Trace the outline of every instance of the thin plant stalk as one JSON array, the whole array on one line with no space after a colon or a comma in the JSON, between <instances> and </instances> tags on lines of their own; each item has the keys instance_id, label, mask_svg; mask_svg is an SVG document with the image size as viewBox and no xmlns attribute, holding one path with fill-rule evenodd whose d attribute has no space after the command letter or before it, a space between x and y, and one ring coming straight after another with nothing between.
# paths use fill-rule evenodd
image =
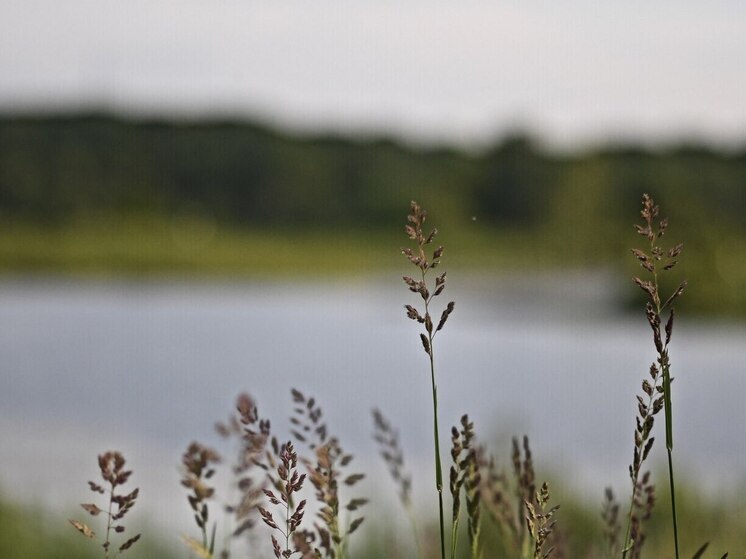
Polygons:
<instances>
[{"instance_id":1,"label":"thin plant stalk","mask_svg":"<svg viewBox=\"0 0 746 559\"><path fill-rule=\"evenodd\" d=\"M667 450L668 458L669 476L671 497L672 515L673 528L674 532L675 554L676 559L679 559L679 551L678 536L675 491L675 485L672 458L672 448L668 447Z\"/></svg>"},{"instance_id":2,"label":"thin plant stalk","mask_svg":"<svg viewBox=\"0 0 746 559\"><path fill-rule=\"evenodd\" d=\"M673 448L673 437L672 430L673 426L672 417L671 383L670 364L668 357L668 338L662 351L660 352L661 360L661 368L663 376L664 413L665 417L666 433L666 444L669 474L673 528L674 532L675 554L676 559L679 559L679 551L677 521L675 498L675 482L673 470L672 452ZM662 311L660 297L654 297L654 302L656 306L656 315L660 317ZM653 266L653 283L656 293L658 292L658 280L657 267ZM651 251L655 249L654 240L651 240Z\"/></svg>"},{"instance_id":3,"label":"thin plant stalk","mask_svg":"<svg viewBox=\"0 0 746 559\"><path fill-rule=\"evenodd\" d=\"M416 249L403 248L402 252L420 271L420 281L407 276L402 278L412 292L420 294L424 302L424 317L411 304L405 307L409 318L425 325L426 334L420 333L423 348L429 357L433 406L433 429L435 460L436 489L438 493L441 559L445 559L445 542L442 471L440 452L437 385L435 375L433 342L436 333L442 329L454 308L454 303L450 302L443 312L436 329L429 311L432 299L442 293L445 287L446 273L435 278L435 291L431 294L426 285L426 275L429 270L434 268L439 264L444 248L440 246L436 248L429 261L425 253L425 246L432 242L437 233L435 228L426 237L423 233L422 226L426 219L427 213L416 202L412 201L405 231L410 239L416 242Z\"/></svg>"},{"instance_id":4,"label":"thin plant stalk","mask_svg":"<svg viewBox=\"0 0 746 559\"><path fill-rule=\"evenodd\" d=\"M650 244L649 253L636 249L631 250L635 257L640 261L643 268L651 274L651 280L643 280L637 277L633 278L634 282L647 294L646 315L653 332L654 341L658 356L655 363L650 367L655 387L648 386L646 391L652 399L654 389L663 394L661 398L654 403L653 414L663 406L665 418L666 444L668 463L675 551L675 558L679 559L678 528L675 497L675 483L672 454L673 446L673 433L670 362L668 349L671 338L674 318L673 302L681 295L686 285L686 280L661 304L658 273L661 261L666 258L661 270L668 271L678 263L676 259L683 249L683 245L679 244L665 252L657 243L666 231L669 222L662 218L655 228L654 220L658 217L659 208L648 195L643 195L643 209L641 213L645 223L636 227L639 234L647 238ZM635 457L636 466L633 477L633 491L623 553L625 559L631 545L631 525L637 487L635 483L639 468L637 453ZM661 332L662 313L670 308L668 318L665 325L665 339ZM647 414L650 410L639 399L641 412ZM640 460L644 460L652 443L651 438ZM663 380L661 386L657 385L658 371ZM649 435L649 429L645 429L644 436Z\"/></svg>"},{"instance_id":5,"label":"thin plant stalk","mask_svg":"<svg viewBox=\"0 0 746 559\"><path fill-rule=\"evenodd\" d=\"M672 451L673 449L673 433L671 386L670 363L668 356L668 345L669 339L667 339L662 351L659 351L659 359L663 376L664 416L665 414L666 438L666 442L669 476L671 498L672 518L674 535L675 553L676 559L679 559L678 527L677 520L675 496L675 481L673 469ZM653 298L657 317L660 317L662 310L660 298L657 296ZM653 283L656 295L658 291L658 280L657 267L653 266ZM651 240L651 251L655 249L654 240Z\"/></svg>"},{"instance_id":6,"label":"thin plant stalk","mask_svg":"<svg viewBox=\"0 0 746 559\"><path fill-rule=\"evenodd\" d=\"M458 538L459 516L456 516L452 524L451 543L451 550L450 559L456 559L456 554Z\"/></svg>"},{"instance_id":7,"label":"thin plant stalk","mask_svg":"<svg viewBox=\"0 0 746 559\"><path fill-rule=\"evenodd\" d=\"M443 495L442 467L441 463L439 437L438 407L437 386L435 376L433 342L434 332L428 332L429 345L430 349L429 353L433 404L433 419L435 458L436 478L436 488L438 492L439 504L439 521L441 541L441 557L445 558L444 518ZM429 315L428 308L430 303L426 298L425 305L426 315ZM424 282L425 275L423 270L422 277Z\"/></svg>"},{"instance_id":8,"label":"thin plant stalk","mask_svg":"<svg viewBox=\"0 0 746 559\"><path fill-rule=\"evenodd\" d=\"M472 559L479 559L481 555L479 536L478 532L476 536L472 542L471 549L471 555Z\"/></svg>"},{"instance_id":9,"label":"thin plant stalk","mask_svg":"<svg viewBox=\"0 0 746 559\"><path fill-rule=\"evenodd\" d=\"M624 547L622 551L622 559L626 559L628 553L631 549L633 544L630 540L631 532L632 519L635 499L637 494L637 485L636 480L633 480L633 490L628 513L627 516L627 525L625 537Z\"/></svg>"},{"instance_id":10,"label":"thin plant stalk","mask_svg":"<svg viewBox=\"0 0 746 559\"><path fill-rule=\"evenodd\" d=\"M105 542L103 547L105 551L104 555L105 559L109 559L110 539L110 535L112 524L112 511L114 500L114 484L111 484L109 490L109 502L107 516L107 525Z\"/></svg>"}]
</instances>

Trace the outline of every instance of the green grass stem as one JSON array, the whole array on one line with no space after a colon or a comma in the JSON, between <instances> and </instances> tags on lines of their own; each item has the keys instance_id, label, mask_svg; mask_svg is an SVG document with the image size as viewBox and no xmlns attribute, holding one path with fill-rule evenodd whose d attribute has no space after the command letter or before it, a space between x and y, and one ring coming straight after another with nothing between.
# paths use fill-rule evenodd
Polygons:
<instances>
[{"instance_id":1,"label":"green grass stem","mask_svg":"<svg viewBox=\"0 0 746 559\"><path fill-rule=\"evenodd\" d=\"M435 378L433 341L433 335L429 332L430 352L429 350L433 404L433 419L434 437L436 488L438 493L439 505L439 518L441 557L445 559L445 543L444 522L443 491L442 470L440 454L438 414L437 384ZM428 308L427 301L425 307L427 312Z\"/></svg>"}]
</instances>

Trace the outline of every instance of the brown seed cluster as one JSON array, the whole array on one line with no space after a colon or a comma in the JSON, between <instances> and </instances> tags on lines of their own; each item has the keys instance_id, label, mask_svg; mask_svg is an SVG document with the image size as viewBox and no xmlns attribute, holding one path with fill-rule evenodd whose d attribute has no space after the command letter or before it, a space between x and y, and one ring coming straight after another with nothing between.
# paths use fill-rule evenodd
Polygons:
<instances>
[{"instance_id":1,"label":"brown seed cluster","mask_svg":"<svg viewBox=\"0 0 746 559\"><path fill-rule=\"evenodd\" d=\"M343 544L344 539L355 531L362 523L364 518L359 516L351 520L346 534L341 531L339 513L341 509L354 513L368 502L368 499L352 498L342 507L339 496L340 482L349 487L353 486L363 479L364 474L354 474L344 475L341 470L352 461L352 455L344 454L336 439L332 438L329 442L315 449L316 460L310 471L309 478L316 491L316 499L322 505L317 515L320 523L315 524L320 546L324 551L324 556L333 559L337 556L339 547Z\"/></svg>"},{"instance_id":2,"label":"brown seed cluster","mask_svg":"<svg viewBox=\"0 0 746 559\"><path fill-rule=\"evenodd\" d=\"M298 467L298 456L290 440L282 446L279 456L280 461L277 470L277 478L279 482L278 494L266 488L264 492L270 503L283 509L284 519L281 526L277 524L271 512L259 505L258 509L263 521L271 528L281 534L284 540L284 546L277 540L274 534L270 535L276 559L291 557L298 550L290 548L290 541L295 540L294 536L303 519L306 504L306 500L301 500L297 506L293 506L293 496L301 491L307 474L300 474Z\"/></svg>"},{"instance_id":3,"label":"brown seed cluster","mask_svg":"<svg viewBox=\"0 0 746 559\"><path fill-rule=\"evenodd\" d=\"M317 559L347 557L348 537L363 523L363 517L352 514L345 531L341 528L340 512L354 513L367 503L367 499L352 498L344 504L340 500L339 487L352 487L364 478L363 474L345 474L344 470L353 459L353 455L344 453L337 438L329 436L323 418L323 411L314 398L309 397L294 388L291 393L294 406L291 422L291 432L294 438L308 448L312 453L313 458L302 457L290 440L279 448L276 441L272 438L263 462L257 461L263 468L265 462L272 469L267 471L267 478L272 489L264 489L263 494L270 504L284 508L284 521L280 521L266 508L257 506L263 522L284 538L284 542L271 535L275 557L290 557L299 554L302 559ZM314 524L313 530L301 528L307 501L303 500L295 507L294 500L303 492L305 480L310 481L315 490L318 522ZM260 430L253 435L264 437L254 449L266 444L269 436L269 425L259 421ZM250 415L244 419L249 424L257 419ZM299 464L303 465L307 473L300 474Z\"/></svg>"},{"instance_id":4,"label":"brown seed cluster","mask_svg":"<svg viewBox=\"0 0 746 559\"><path fill-rule=\"evenodd\" d=\"M295 552L299 555L299 559L319 559L320 553L312 546L313 538L313 533L303 530L293 534L293 544L295 548Z\"/></svg>"},{"instance_id":5,"label":"brown seed cluster","mask_svg":"<svg viewBox=\"0 0 746 559\"><path fill-rule=\"evenodd\" d=\"M524 435L522 443L523 455L517 438L513 438L512 443L512 460L514 475L517 482L517 489L519 502L522 509L522 503L529 502L533 499L536 493L535 475L532 452L531 451L528 437Z\"/></svg>"},{"instance_id":6,"label":"brown seed cluster","mask_svg":"<svg viewBox=\"0 0 746 559\"><path fill-rule=\"evenodd\" d=\"M316 501L320 506L317 515L318 522L314 524L314 533L311 537L317 542L317 552L320 557L336 558L346 546L348 538L363 522L363 516L356 516L360 508L367 504L367 499L352 497L344 504L340 497L340 484L351 489L365 477L361 473L344 473L353 459L353 455L344 452L338 439L329 435L327 427L323 420L323 410L313 397L308 397L299 390L293 389L292 396L295 406L291 422L293 426L292 433L294 437L308 446L313 453L313 459L304 458L303 461L308 471L308 478L315 490ZM347 530L343 531L340 522L340 511L345 511L351 514Z\"/></svg>"},{"instance_id":7,"label":"brown seed cluster","mask_svg":"<svg viewBox=\"0 0 746 559\"><path fill-rule=\"evenodd\" d=\"M644 531L644 522L650 519L656 500L655 487L651 480L651 475L649 471L646 471L635 484L633 491L632 507L630 521L630 532L631 544L628 555L631 559L640 559L643 545L646 540L646 535Z\"/></svg>"},{"instance_id":8,"label":"brown seed cluster","mask_svg":"<svg viewBox=\"0 0 746 559\"><path fill-rule=\"evenodd\" d=\"M410 240L415 241L415 248L401 248L402 252L412 264L420 270L419 279L408 276L403 276L403 280L411 292L419 294L424 302L424 315L412 305L405 305L407 317L425 326L425 332L420 334L421 342L426 353L432 357L432 343L436 333L443 328L454 309L454 302L449 302L444 309L435 327L429 308L433 298L438 296L444 291L446 283L446 276L445 272L436 277L432 294L427 286L426 277L427 273L438 266L444 251L444 246L439 246L432 252L432 256L429 260L426 253L426 246L431 244L437 234L437 229L432 229L429 234L425 235L422 228L427 216L427 212L421 208L417 202L411 201L410 212L405 230Z\"/></svg>"},{"instance_id":9,"label":"brown seed cluster","mask_svg":"<svg viewBox=\"0 0 746 559\"><path fill-rule=\"evenodd\" d=\"M264 490L268 481L265 454L270 437L270 421L259 417L257 405L252 397L245 393L240 393L236 402L236 412L230 416L227 422L216 424L216 431L226 439L236 438L240 441L237 459L232 469L240 496L237 503L226 505L225 511L236 519L236 527L233 532L234 538L246 533L256 525L257 507L264 498Z\"/></svg>"},{"instance_id":10,"label":"brown seed cluster","mask_svg":"<svg viewBox=\"0 0 746 559\"><path fill-rule=\"evenodd\" d=\"M468 415L463 415L460 421L460 430L457 426L452 427L451 436L451 455L453 464L450 469L450 488L453 506L452 513L453 522L457 527L461 505L461 493L463 488L466 499L466 506L468 521L468 535L471 546L474 547L478 541L480 527L481 489L481 474L477 448L475 444L475 437L474 424L469 420Z\"/></svg>"},{"instance_id":11,"label":"brown seed cluster","mask_svg":"<svg viewBox=\"0 0 746 559\"><path fill-rule=\"evenodd\" d=\"M550 498L549 484L544 482L532 501L525 501L526 511L527 509L526 522L529 533L534 543L534 559L546 559L551 556L554 548L550 547L547 551L543 549L554 529L556 522L553 518L554 515L559 508L559 504L547 509Z\"/></svg>"},{"instance_id":12,"label":"brown seed cluster","mask_svg":"<svg viewBox=\"0 0 746 559\"><path fill-rule=\"evenodd\" d=\"M667 272L674 268L683 249L683 244L679 243L667 250L660 246L659 242L666 232L668 227L668 219L661 219L656 225L655 221L659 215L659 207L646 193L642 199L643 208L641 212L644 225L635 224L638 234L646 238L649 243L648 251L636 248L631 249L632 253L642 266L650 275L650 279L645 280L635 276L632 280L647 294L646 315L654 334L654 340L657 351L661 353L670 340L670 333L673 323L673 303L683 292L687 285L686 280L682 281L676 289L661 304L662 298L659 292L658 275L660 271ZM669 317L666 323L666 343L663 342L660 329L662 312L670 308Z\"/></svg>"},{"instance_id":13,"label":"brown seed cluster","mask_svg":"<svg viewBox=\"0 0 746 559\"><path fill-rule=\"evenodd\" d=\"M326 424L322 421L323 417L323 411L313 398L308 398L300 391L296 389L291 389L291 395L295 406L293 415L290 419L292 426L291 433L297 441L308 445L310 449L314 450L317 446L325 444L327 440L327 429Z\"/></svg>"},{"instance_id":14,"label":"brown seed cluster","mask_svg":"<svg viewBox=\"0 0 746 559\"><path fill-rule=\"evenodd\" d=\"M547 483L537 492L533 459L528 438L524 436L521 442L515 437L512 441L512 477L497 468L494 457L488 458L484 447L476 445L474 455L476 475L475 483L478 491L477 509L483 508L500 532L502 545L507 556L525 557L532 547L537 557L551 557L558 559L565 557L566 540L563 533L557 529L553 517L560 506L547 508L549 492ZM461 441L468 437L468 418L465 426L462 418L462 433L459 433ZM456 431L452 431L452 438L454 451L464 446L462 441L456 444ZM469 477L464 484L467 494L467 510L469 510ZM480 531L477 524L477 536ZM469 447L475 448L472 442Z\"/></svg>"},{"instance_id":15,"label":"brown seed cluster","mask_svg":"<svg viewBox=\"0 0 746 559\"><path fill-rule=\"evenodd\" d=\"M684 245L679 243L667 250L659 244L668 229L668 219L659 219L660 210L651 197L644 193L641 213L643 224L635 225L636 232L647 240L649 247L645 250L635 248L630 251L648 274L648 280L633 276L633 281L646 295L645 314L653 335L653 340L657 355L656 361L649 368L649 379L644 379L641 385L643 395L637 395L638 407L634 437L633 460L629 467L632 490L628 535L625 546L629 547L629 557L638 557L645 538L641 524L649 518L655 501L655 489L648 472L641 473L642 466L651 451L655 439L651 436L655 416L664 409L666 428L666 446L669 451L673 448L672 425L670 360L668 347L671 340L675 314L673 303L683 292L687 284L685 280L664 300L660 293L659 273L669 271L674 268ZM664 327L662 316L666 310L668 314Z\"/></svg>"},{"instance_id":16,"label":"brown seed cluster","mask_svg":"<svg viewBox=\"0 0 746 559\"><path fill-rule=\"evenodd\" d=\"M565 540L562 533L558 531L553 517L559 506L547 510L548 498L548 485L544 484L537 493L533 458L528 438L524 436L521 443L516 437L512 441L512 481L504 471L497 469L494 458L486 459L484 448L478 448L477 461L482 473L480 487L481 501L490 517L500 530L506 550L512 556L524 556L529 546L533 546L536 557L552 557L559 559L565 556ZM544 547L548 547L547 551L543 551Z\"/></svg>"},{"instance_id":17,"label":"brown seed cluster","mask_svg":"<svg viewBox=\"0 0 746 559\"><path fill-rule=\"evenodd\" d=\"M119 534L125 532L125 527L121 522L127 514L134 506L139 493L139 487L128 493L117 493L117 489L128 481L133 471L124 469L126 462L122 454L116 451L109 451L98 456L98 463L102 479L108 487L103 486L90 480L88 484L91 491L98 494L109 494L109 501L107 510L102 509L94 503L85 503L80 506L92 516L97 516L103 513L107 519L106 536L103 545L104 555L107 559L110 555L112 532ZM89 538L96 538L93 530L84 523L70 519L70 523L80 533ZM121 544L115 554L123 552L131 548L140 538L142 534L137 534Z\"/></svg>"},{"instance_id":18,"label":"brown seed cluster","mask_svg":"<svg viewBox=\"0 0 746 559\"><path fill-rule=\"evenodd\" d=\"M194 515L195 521L202 533L202 545L212 553L214 548L214 537L210 542L208 538L209 509L207 501L212 498L215 492L214 488L207 483L215 474L214 464L220 463L220 457L217 452L196 442L192 442L182 456L183 474L181 484L192 491L187 498Z\"/></svg>"},{"instance_id":19,"label":"brown seed cluster","mask_svg":"<svg viewBox=\"0 0 746 559\"><path fill-rule=\"evenodd\" d=\"M519 549L521 537L520 533L523 523L518 514L521 508L515 509L513 497L513 491L510 487L508 477L503 470L498 470L494 457L486 458L484 449L480 449L478 456L482 470L487 472L482 479L482 501L488 513L501 532L503 540L512 544L514 548Z\"/></svg>"},{"instance_id":20,"label":"brown seed cluster","mask_svg":"<svg viewBox=\"0 0 746 559\"><path fill-rule=\"evenodd\" d=\"M661 376L659 368L653 363L649 369L650 382L646 378L642 383L642 390L645 396L637 395L638 407L638 414L636 418L636 425L634 435L634 443L633 460L629 467L629 474L633 484L637 484L643 462L646 460L653 446L655 438L651 436L655 416L663 409L664 405L663 387L661 383Z\"/></svg>"},{"instance_id":21,"label":"brown seed cluster","mask_svg":"<svg viewBox=\"0 0 746 559\"><path fill-rule=\"evenodd\" d=\"M611 488L607 487L604 493L604 499L601 514L603 525L603 534L606 551L606 556L612 557L616 555L619 548L619 535L621 527L619 520L620 505L616 500L613 492Z\"/></svg>"}]
</instances>

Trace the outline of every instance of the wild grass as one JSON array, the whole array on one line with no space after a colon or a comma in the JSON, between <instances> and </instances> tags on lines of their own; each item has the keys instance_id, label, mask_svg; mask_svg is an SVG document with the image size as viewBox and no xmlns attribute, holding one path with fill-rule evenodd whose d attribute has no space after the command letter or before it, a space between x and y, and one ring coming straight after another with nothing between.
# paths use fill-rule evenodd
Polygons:
<instances>
[{"instance_id":1,"label":"wild grass","mask_svg":"<svg viewBox=\"0 0 746 559\"><path fill-rule=\"evenodd\" d=\"M87 538L82 537L65 522L66 517L77 513L81 509L73 510L66 514L24 502L20 504L13 502L8 497L0 497L0 557L11 559L101 559L103 549ZM143 532L144 536L123 555L128 559L183 559L184 555L183 549L174 550L169 537L162 538L151 529L147 521L134 510L132 528ZM92 526L98 531L101 524Z\"/></svg>"},{"instance_id":2,"label":"wild grass","mask_svg":"<svg viewBox=\"0 0 746 559\"><path fill-rule=\"evenodd\" d=\"M632 491L623 558L630 552L633 558L639 557L639 550L645 537L641 529L642 520L649 518L654 502L654 487L650 481L650 475L647 471L640 478L640 469L652 448L655 438L650 436L653 428L654 416L663 409L665 420L665 431L674 540L675 558L679 559L679 545L672 452L673 448L673 420L669 347L673 330L675 311L674 303L683 292L687 284L684 279L667 298L662 299L659 283L659 273L671 271L676 265L678 257L683 249L683 244L677 244L666 251L659 243L668 228L668 220L664 218L656 222L659 217L659 208L648 195L643 195L642 224L635 226L638 233L648 241L648 250L632 249L632 253L640 262L642 267L649 275L651 279L643 280L636 276L632 279L645 293L648 299L645 308L647 320L652 330L657 359L650 367L651 382L643 380L642 389L647 398L638 395L639 416L636 424L633 462L629 470L632 483ZM664 311L668 311L664 332L660 331Z\"/></svg>"},{"instance_id":3,"label":"wild grass","mask_svg":"<svg viewBox=\"0 0 746 559\"><path fill-rule=\"evenodd\" d=\"M438 246L433 252L430 260L426 253L426 247L432 243L437 233L437 229L432 229L428 235L422 230L427 214L417 203L412 201L408 221L405 229L410 240L415 242L416 248L403 248L402 252L419 271L419 280L405 275L403 280L411 292L419 294L422 299L424 307L424 315L411 305L406 305L407 317L425 326L425 333L419 333L423 348L429 359L433 408L433 428L435 459L435 485L438 496L441 557L445 557L445 542L443 492L442 465L441 461L438 410L438 399L434 360L435 347L434 343L435 337L445 325L454 308L453 301L446 304L436 328L430 313L430 306L435 298L444 292L447 274L443 273L435 278L434 290L430 292L427 282L427 273L438 266L444 250L444 246Z\"/></svg>"},{"instance_id":4,"label":"wild grass","mask_svg":"<svg viewBox=\"0 0 746 559\"><path fill-rule=\"evenodd\" d=\"M98 456L98 462L104 486L92 481L87 482L92 493L105 495L109 498L102 509L95 503L84 503L80 505L91 517L103 516L105 520L105 532L104 541L101 545L105 559L113 558L127 551L141 538L141 534L130 537L118 546L112 546L114 534L122 534L126 530L123 519L135 505L139 492L138 487L128 493L118 493L117 490L128 481L133 471L124 469L126 461L121 453L114 451L108 451ZM85 523L70 518L70 523L79 533L88 538L97 539L96 533Z\"/></svg>"},{"instance_id":5,"label":"wild grass","mask_svg":"<svg viewBox=\"0 0 746 559\"><path fill-rule=\"evenodd\" d=\"M409 520L407 530L419 559L481 559L504 557L519 559L572 559L690 557L697 559L704 557L709 545L704 539L684 553L680 537L692 524L679 521L673 471L673 428L671 360L669 353L674 317L673 305L687 285L683 281L664 299L658 274L673 269L682 250L681 243L665 250L659 242L668 229L668 220L660 219L658 206L645 194L638 233L650 243L647 250L631 250L650 277L633 279L648 297L645 310L657 355L642 386L635 423L633 459L629 469L631 484L627 516L609 488L599 503L592 536L582 532L582 542L573 531L573 509L555 503L549 483L537 476L537 468L528 437L515 438L506 461L495 457L466 413L450 431L450 463L448 479L450 514L446 515L436 372L436 341L456 306L451 301L435 311L435 304L447 285L445 271L431 279L430 273L441 265L445 248L433 245L438 230L424 230L427 214L420 205L412 201L405 231L413 246L401 250L417 274L403 277L404 284L420 299L419 308L406 303L405 315L422 327L418 341L426 354L432 400L433 464L438 515L434 533L429 520L418 517L411 500L412 484L422 477L407 470L404 449L396 429L378 409L373 412L375 440ZM290 431L281 435L273 431L269 420L260 416L255 399L247 394L239 395L234 413L216 428L219 434L238 443L239 452L231 470L238 499L222 499L233 524L232 537L250 542L245 553L233 552L230 541L217 542L213 511L218 496L211 481L222 460L216 451L198 442L191 443L182 458L182 481L197 529L196 536L183 536L189 550L201 558L262 557L317 559L348 559L366 556L358 531L364 520L368 499L356 491L365 474L353 470L353 459L327 424L319 400L295 389L291 391ZM112 552L110 535L124 531L121 520L134 504L139 491L121 494L115 491L127 481L132 471L124 470L124 458L118 452L108 452L98 457L102 477L108 485L108 511L93 504L82 504L87 513L107 519L103 555L105 559L128 550L140 537L134 535ZM671 504L671 544L661 549L659 534L665 531L654 517L656 494L654 475L643 467L653 448L655 416L664 411L669 484L666 492ZM82 535L92 538L93 530L78 520L70 522ZM91 491L106 494L104 487L90 481ZM686 538L688 545L702 534L694 529ZM388 549L388 557L400 556L398 551ZM654 549L646 543L655 540Z\"/></svg>"}]
</instances>

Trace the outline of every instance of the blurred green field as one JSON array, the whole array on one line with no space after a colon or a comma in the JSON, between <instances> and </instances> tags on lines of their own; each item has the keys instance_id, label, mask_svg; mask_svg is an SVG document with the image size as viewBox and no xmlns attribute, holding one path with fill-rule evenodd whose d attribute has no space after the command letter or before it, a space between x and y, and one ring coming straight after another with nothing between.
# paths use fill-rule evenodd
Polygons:
<instances>
[{"instance_id":1,"label":"blurred green field","mask_svg":"<svg viewBox=\"0 0 746 559\"><path fill-rule=\"evenodd\" d=\"M129 218L103 217L80 219L64 225L44 227L27 223L7 221L0 225L0 272L84 275L187 275L225 277L321 277L363 275L399 270L404 261L397 248L405 239L400 231L348 229L260 230L233 228L196 219L165 219L156 216ZM548 246L543 249L534 234L497 233L474 225L447 236L449 263L456 267L471 268L478 271L533 270L564 265L568 267L597 264L604 259L604 254L562 254Z\"/></svg>"},{"instance_id":2,"label":"blurred green field","mask_svg":"<svg viewBox=\"0 0 746 559\"><path fill-rule=\"evenodd\" d=\"M0 277L37 275L44 277L66 276L70 277L222 280L243 279L324 280L357 278L401 271L404 260L395 247L402 245L402 235L397 231L348 229L252 230L191 218L97 216L54 226L8 221L0 224ZM628 278L640 270L627 250L637 242L637 235L617 231L607 238L570 237L558 226L535 231L497 230L467 221L440 239L447 245L449 268L465 275L497 276L504 273L560 272L587 269L610 269L624 295L621 307L639 295ZM746 317L746 241L741 236L716 233L686 240L679 274L689 280L688 296L681 301L680 309L690 315L732 317ZM682 238L674 225L671 237Z\"/></svg>"},{"instance_id":3,"label":"blurred green field","mask_svg":"<svg viewBox=\"0 0 746 559\"><path fill-rule=\"evenodd\" d=\"M95 543L87 540L75 532L64 517L50 514L37 507L19 505L0 500L0 557L16 559L91 559L103 557ZM746 558L746 490L738 488L726 497L715 500L704 496L691 484L677 491L683 557L689 557L705 542L712 542L705 558L713 557L719 559L727 550L731 559ZM557 516L558 526L567 542L568 558L585 558L601 548L603 528L600 517L600 496L598 507L579 500L562 489L562 481L556 480L552 483L557 497L552 500L562 506ZM390 511L386 514L368 515L362 533L356 537L361 548L355 559L408 559L413 541L404 527L390 524L392 518L406 518L398 511ZM667 506L668 495L661 486L658 495L658 504L646 526L648 537L642 556L658 559L670 558L672 545L671 523ZM142 540L123 556L132 559L164 559L189 558L189 552L179 541L178 534L162 533L144 526ZM486 532L485 557L509 557L493 527L488 522L483 528ZM432 533L437 541L436 518L431 518L425 533ZM260 524L255 530L269 540L269 529ZM665 474L658 475L659 484L664 486ZM623 508L626 495L619 495ZM75 505L70 506L71 514L75 514ZM138 518L136 508L132 519Z\"/></svg>"},{"instance_id":4,"label":"blurred green field","mask_svg":"<svg viewBox=\"0 0 746 559\"><path fill-rule=\"evenodd\" d=\"M46 511L38 505L26 505L9 502L0 498L0 557L11 559L95 559L103 557L103 551L94 543L79 535L68 523L67 518ZM182 553L172 553L164 544L173 537L152 533L143 536L143 540L126 555L130 559L173 559L186 556ZM73 503L69 510L75 511Z\"/></svg>"},{"instance_id":5,"label":"blurred green field","mask_svg":"<svg viewBox=\"0 0 746 559\"><path fill-rule=\"evenodd\" d=\"M7 273L32 273L52 275L93 276L130 276L181 277L186 276L264 278L343 275L368 273L392 255L384 252L394 238L377 241L374 235L358 233L340 237L331 232L288 234L230 229L195 220L177 222L154 218L120 219L101 218L83 221L61 227L45 228L24 224L4 224L0 226L0 271Z\"/></svg>"}]
</instances>

